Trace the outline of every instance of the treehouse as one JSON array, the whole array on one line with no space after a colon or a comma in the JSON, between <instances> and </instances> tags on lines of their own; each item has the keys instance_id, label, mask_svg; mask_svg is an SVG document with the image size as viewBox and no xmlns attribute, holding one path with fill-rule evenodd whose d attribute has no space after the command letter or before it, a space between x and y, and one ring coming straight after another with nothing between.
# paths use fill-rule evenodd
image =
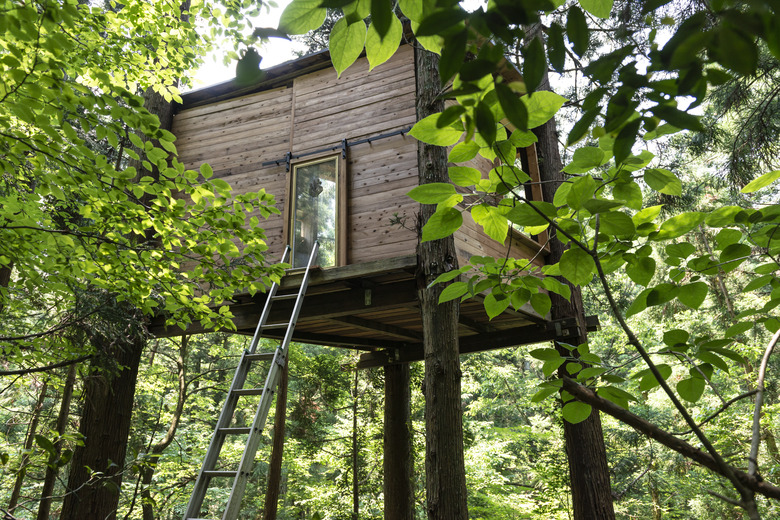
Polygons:
<instances>
[{"instance_id":1,"label":"treehouse","mask_svg":"<svg viewBox=\"0 0 780 520\"><path fill-rule=\"evenodd\" d=\"M371 71L363 57L338 78L325 51L267 69L256 83L243 87L229 82L185 94L176 114L173 128L181 161L194 170L207 161L217 177L229 182L236 193L265 189L275 195L282 214L264 222L270 248L268 259L280 258L287 243L292 247L292 267L282 281L279 292L293 291L301 284L303 266L316 239L321 247L294 333L295 341L363 350L361 366L368 367L423 359L422 326L417 296L417 216L419 205L406 194L418 184L418 142L407 134L416 120L415 50L404 44L390 60ZM472 352L577 335L573 320L552 323L529 307L512 309L489 321L479 297L462 302L459 327L461 353ZM503 245L491 240L465 211L463 227L453 236L461 265L473 255L528 257L541 266L545 257L541 241L512 230ZM230 307L241 333L253 333L267 295L235 294ZM519 152L525 172L538 181L536 154L533 146ZM478 155L470 165L487 174L494 164ZM526 191L532 198L541 199L540 185L532 183ZM274 305L273 313L290 316L284 301ZM152 332L162 336L182 333L156 326ZM266 337L281 337L285 331L268 330ZM187 333L203 331L194 324Z\"/></svg>"}]
</instances>

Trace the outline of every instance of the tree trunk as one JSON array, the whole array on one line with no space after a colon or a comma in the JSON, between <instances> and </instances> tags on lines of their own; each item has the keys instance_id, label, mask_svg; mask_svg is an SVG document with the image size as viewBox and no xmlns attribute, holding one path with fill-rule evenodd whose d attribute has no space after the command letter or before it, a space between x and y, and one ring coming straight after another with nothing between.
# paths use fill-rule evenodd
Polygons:
<instances>
[{"instance_id":1,"label":"tree trunk","mask_svg":"<svg viewBox=\"0 0 780 520\"><path fill-rule=\"evenodd\" d=\"M13 513L18 503L30 458L29 454L33 446L40 418L41 411L43 407L48 386L47 382L44 381L40 390L38 399L32 413L24 446L25 452L22 458L20 468L14 484L8 506L9 513Z\"/></svg>"},{"instance_id":2,"label":"tree trunk","mask_svg":"<svg viewBox=\"0 0 780 520\"><path fill-rule=\"evenodd\" d=\"M287 402L289 371L289 356L283 368L277 389L275 410L273 444L269 466L267 492L264 505L263 520L275 520L277 515L278 501L280 493L285 432L287 409Z\"/></svg>"},{"instance_id":3,"label":"tree trunk","mask_svg":"<svg viewBox=\"0 0 780 520\"><path fill-rule=\"evenodd\" d=\"M36 520L49 520L54 487L56 483L58 471L57 463L61 455L62 449L62 437L66 432L76 375L76 365L72 364L69 368L62 396L57 420L55 428L59 438L54 446L54 453L50 454L41 492L41 499Z\"/></svg>"},{"instance_id":4,"label":"tree trunk","mask_svg":"<svg viewBox=\"0 0 780 520\"><path fill-rule=\"evenodd\" d=\"M138 369L145 340L138 332L129 337L117 338L93 338L96 350L105 354L92 361L89 374L84 383L84 401L79 432L84 437L84 445L76 448L73 458L61 518L66 519L115 519L122 479Z\"/></svg>"},{"instance_id":5,"label":"tree trunk","mask_svg":"<svg viewBox=\"0 0 780 520\"><path fill-rule=\"evenodd\" d=\"M408 364L398 364L385 367L384 453L383 461L384 471L384 519L413 520L415 511L413 477L413 452L410 405L411 401L410 368Z\"/></svg>"},{"instance_id":6,"label":"tree trunk","mask_svg":"<svg viewBox=\"0 0 780 520\"><path fill-rule=\"evenodd\" d=\"M419 243L417 250L418 261L417 270L418 292L423 327L425 362L425 378L424 382L426 434L426 469L427 513L430 520L464 520L468 518L463 447L461 391L461 375L458 340L459 303L457 299L440 305L437 298L445 286L438 284L429 288L428 284L442 273L458 267L453 236L451 236L444 239ZM422 49L415 48L417 80L417 120L443 110L443 102L436 99L440 86L438 67L438 56ZM419 183L448 182L446 149L418 142L418 161ZM435 211L433 205L421 205L418 226L422 226Z\"/></svg>"},{"instance_id":7,"label":"tree trunk","mask_svg":"<svg viewBox=\"0 0 780 520\"><path fill-rule=\"evenodd\" d=\"M607 459L599 413L594 409L588 419L577 424L564 421L564 435L568 460L575 520L597 519L604 520L615 518L613 507ZM555 191L564 179L561 172L562 164L558 147L558 136L554 119L533 130L538 139L537 148L544 200L552 202ZM579 287L571 286L571 301L550 292L552 320L576 317L580 325L581 337L574 339L580 343L587 342L581 292ZM551 254L546 258L549 264L557 263L567 247L556 237L552 237L550 244ZM546 74L540 90L550 88L549 81ZM558 346L562 354L570 355L569 351ZM567 375L564 365L559 372Z\"/></svg>"}]
</instances>

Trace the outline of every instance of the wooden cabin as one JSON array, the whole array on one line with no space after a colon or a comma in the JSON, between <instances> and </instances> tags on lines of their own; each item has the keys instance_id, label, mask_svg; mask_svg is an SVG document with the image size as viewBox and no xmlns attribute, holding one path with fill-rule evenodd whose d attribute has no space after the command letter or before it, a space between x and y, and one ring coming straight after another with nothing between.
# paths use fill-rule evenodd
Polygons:
<instances>
[{"instance_id":1,"label":"wooden cabin","mask_svg":"<svg viewBox=\"0 0 780 520\"><path fill-rule=\"evenodd\" d=\"M237 194L262 188L275 195L282 214L264 221L269 247L268 259L280 258L286 244L292 245L294 268L303 265L315 239L320 240L319 269L314 272L295 331L296 341L364 350L362 367L422 359L422 327L417 299L416 260L418 204L406 195L418 182L417 141L406 133L416 121L415 63L413 46L403 45L389 61L369 72L367 59L361 58L338 78L325 51L270 68L256 84L241 87L229 82L185 94L173 122L180 159L192 170L208 161L216 178L227 180ZM575 333L570 322L552 324L529 308L510 310L489 322L479 297L462 303L459 328L461 353L546 340ZM542 244L514 230L503 245L488 238L466 213L464 226L454 235L460 263L475 255L526 257L543 264ZM231 307L239 332L253 333L266 295L235 294ZM534 181L539 179L534 147L521 151L523 165ZM300 284L301 274L293 269L284 277L280 290L293 290ZM493 163L478 156L471 164L487 175ZM286 319L290 312L279 303L273 310ZM162 335L182 333L157 327L153 332ZM527 192L540 199L538 185ZM270 338L283 335L283 331L269 331ZM194 324L188 332L202 331Z\"/></svg>"}]
</instances>

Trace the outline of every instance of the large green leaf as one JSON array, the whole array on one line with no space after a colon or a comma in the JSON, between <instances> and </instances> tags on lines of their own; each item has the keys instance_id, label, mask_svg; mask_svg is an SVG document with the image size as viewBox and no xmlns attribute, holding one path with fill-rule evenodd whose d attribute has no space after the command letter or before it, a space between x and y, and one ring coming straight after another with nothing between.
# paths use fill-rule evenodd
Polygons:
<instances>
[{"instance_id":1,"label":"large green leaf","mask_svg":"<svg viewBox=\"0 0 780 520\"><path fill-rule=\"evenodd\" d=\"M480 147L474 140L470 141L465 141L455 145L450 152L448 159L451 162L458 163L470 161L472 159L478 154Z\"/></svg>"},{"instance_id":2,"label":"large green leaf","mask_svg":"<svg viewBox=\"0 0 780 520\"><path fill-rule=\"evenodd\" d=\"M485 204L480 204L471 207L471 214L475 221L482 226L486 234L499 243L504 243L508 234L509 224L506 216L502 214L499 208Z\"/></svg>"},{"instance_id":3,"label":"large green leaf","mask_svg":"<svg viewBox=\"0 0 780 520\"><path fill-rule=\"evenodd\" d=\"M682 186L681 182L671 171L660 168L652 168L646 170L644 174L644 180L651 188L661 193L668 195L680 196L682 193Z\"/></svg>"},{"instance_id":4,"label":"large green leaf","mask_svg":"<svg viewBox=\"0 0 780 520\"><path fill-rule=\"evenodd\" d=\"M294 0L285 8L280 18L279 29L291 35L304 34L320 27L325 20L327 12L326 8L320 7L321 0Z\"/></svg>"},{"instance_id":5,"label":"large green leaf","mask_svg":"<svg viewBox=\"0 0 780 520\"><path fill-rule=\"evenodd\" d=\"M365 42L366 50L366 56L369 62L370 70L390 59L398 48L402 37L403 30L401 22L397 17L393 16L387 33L384 38L381 38L373 23L369 26Z\"/></svg>"},{"instance_id":6,"label":"large green leaf","mask_svg":"<svg viewBox=\"0 0 780 520\"><path fill-rule=\"evenodd\" d=\"M441 117L441 113L437 113L426 117L415 124L409 133L413 137L429 144L440 146L450 146L456 144L460 139L463 133L462 127L460 128L454 125L437 128L437 120Z\"/></svg>"},{"instance_id":7,"label":"large green leaf","mask_svg":"<svg viewBox=\"0 0 780 520\"><path fill-rule=\"evenodd\" d=\"M352 64L360 55L363 49L366 38L366 25L361 21L349 25L346 18L342 18L335 23L330 33L329 46L330 55L338 76Z\"/></svg>"},{"instance_id":8,"label":"large green leaf","mask_svg":"<svg viewBox=\"0 0 780 520\"><path fill-rule=\"evenodd\" d=\"M584 55L588 48L589 44L590 34L587 21L581 9L576 6L572 6L569 10L566 25L566 30L567 36L572 45L574 52L580 57Z\"/></svg>"},{"instance_id":9,"label":"large green leaf","mask_svg":"<svg viewBox=\"0 0 780 520\"><path fill-rule=\"evenodd\" d=\"M679 237L685 234L700 224L706 217L706 213L696 212L687 212L675 216L669 219L662 224L658 232L653 238L655 240L666 240Z\"/></svg>"},{"instance_id":10,"label":"large green leaf","mask_svg":"<svg viewBox=\"0 0 780 520\"><path fill-rule=\"evenodd\" d=\"M484 306L490 320L491 320L502 313L507 309L510 303L510 297L504 294L489 293L484 300Z\"/></svg>"},{"instance_id":11,"label":"large green leaf","mask_svg":"<svg viewBox=\"0 0 780 520\"><path fill-rule=\"evenodd\" d=\"M601 148L589 146L587 146L576 149L571 162L563 168L564 172L573 174L586 173L595 168L605 163L609 158Z\"/></svg>"},{"instance_id":12,"label":"large green leaf","mask_svg":"<svg viewBox=\"0 0 780 520\"><path fill-rule=\"evenodd\" d=\"M600 218L600 224L599 231L611 235L633 235L636 231L635 226L631 218L627 214L618 211L601 213Z\"/></svg>"},{"instance_id":13,"label":"large green leaf","mask_svg":"<svg viewBox=\"0 0 780 520\"><path fill-rule=\"evenodd\" d=\"M521 101L519 97L510 87L503 83L496 83L495 90L502 109L508 120L517 130L524 131L528 128L528 115L526 105Z\"/></svg>"},{"instance_id":14,"label":"large green leaf","mask_svg":"<svg viewBox=\"0 0 780 520\"><path fill-rule=\"evenodd\" d=\"M523 51L523 77L526 87L529 92L533 92L540 84L547 70L547 61L543 45L539 37L535 37L526 47Z\"/></svg>"},{"instance_id":15,"label":"large green leaf","mask_svg":"<svg viewBox=\"0 0 780 520\"><path fill-rule=\"evenodd\" d=\"M687 401L694 403L700 399L703 393L706 384L704 379L700 377L692 377L681 380L677 383L677 391L680 396Z\"/></svg>"},{"instance_id":16,"label":"large green leaf","mask_svg":"<svg viewBox=\"0 0 780 520\"><path fill-rule=\"evenodd\" d=\"M447 200L453 195L457 193L454 185L447 183L427 183L414 188L407 194L414 200L423 204L437 204Z\"/></svg>"},{"instance_id":17,"label":"large green leaf","mask_svg":"<svg viewBox=\"0 0 780 520\"><path fill-rule=\"evenodd\" d=\"M592 257L586 251L574 246L564 252L560 261L560 269L563 276L573 284L578 285L585 285L590 282L595 271L595 263Z\"/></svg>"},{"instance_id":18,"label":"large green leaf","mask_svg":"<svg viewBox=\"0 0 780 520\"><path fill-rule=\"evenodd\" d=\"M538 91L522 97L521 100L525 105L528 116L528 128L531 129L540 126L550 120L561 107L567 99L550 91Z\"/></svg>"},{"instance_id":19,"label":"large green leaf","mask_svg":"<svg viewBox=\"0 0 780 520\"><path fill-rule=\"evenodd\" d=\"M596 17L605 19L609 17L613 4L613 0L579 0L580 5L588 12Z\"/></svg>"},{"instance_id":20,"label":"large green leaf","mask_svg":"<svg viewBox=\"0 0 780 520\"><path fill-rule=\"evenodd\" d=\"M590 416L592 408L591 405L577 401L570 401L563 406L562 411L563 418L569 423L576 424L585 420Z\"/></svg>"},{"instance_id":21,"label":"large green leaf","mask_svg":"<svg viewBox=\"0 0 780 520\"><path fill-rule=\"evenodd\" d=\"M743 193L752 193L761 189L771 184L780 178L780 170L776 170L762 175L749 183L740 191Z\"/></svg>"},{"instance_id":22,"label":"large green leaf","mask_svg":"<svg viewBox=\"0 0 780 520\"><path fill-rule=\"evenodd\" d=\"M653 277L656 269L656 261L651 257L641 257L630 263L626 266L626 273L630 279L639 285L647 286Z\"/></svg>"},{"instance_id":23,"label":"large green leaf","mask_svg":"<svg viewBox=\"0 0 780 520\"><path fill-rule=\"evenodd\" d=\"M687 306L693 309L698 309L705 300L708 293L708 285L704 282L694 282L683 286L677 296L678 300Z\"/></svg>"},{"instance_id":24,"label":"large green leaf","mask_svg":"<svg viewBox=\"0 0 780 520\"><path fill-rule=\"evenodd\" d=\"M455 232L463 224L463 218L461 212L454 208L450 207L438 208L436 212L430 217L427 223L423 226L422 233L422 241L429 241L443 238L448 236Z\"/></svg>"}]
</instances>

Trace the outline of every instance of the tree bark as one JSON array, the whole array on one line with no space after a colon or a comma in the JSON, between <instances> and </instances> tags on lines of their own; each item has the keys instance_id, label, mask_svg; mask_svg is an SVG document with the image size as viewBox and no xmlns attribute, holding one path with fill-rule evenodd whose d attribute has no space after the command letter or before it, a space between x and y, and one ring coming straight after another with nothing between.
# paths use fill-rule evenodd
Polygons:
<instances>
[{"instance_id":1,"label":"tree bark","mask_svg":"<svg viewBox=\"0 0 780 520\"><path fill-rule=\"evenodd\" d=\"M12 514L18 503L21 493L22 487L30 460L29 454L33 446L40 418L41 410L43 409L48 383L44 381L40 390L38 399L32 413L24 446L25 452L22 458L20 468L14 484L8 506L8 512Z\"/></svg>"},{"instance_id":2,"label":"tree bark","mask_svg":"<svg viewBox=\"0 0 780 520\"><path fill-rule=\"evenodd\" d=\"M77 448L74 453L61 518L66 519L115 519L121 485L137 376L141 355L146 342L142 336L136 333L124 338L93 338L96 349L105 353L92 362L89 374L84 383L83 411L79 430L84 439L84 445Z\"/></svg>"},{"instance_id":3,"label":"tree bark","mask_svg":"<svg viewBox=\"0 0 780 520\"><path fill-rule=\"evenodd\" d=\"M384 519L413 520L415 507L413 481L413 452L410 405L411 401L410 368L408 364L398 364L385 367L384 452L383 462L384 472Z\"/></svg>"},{"instance_id":4,"label":"tree bark","mask_svg":"<svg viewBox=\"0 0 780 520\"><path fill-rule=\"evenodd\" d=\"M568 460L575 520L597 519L604 520L615 518L613 507L608 465L599 413L594 409L586 420L574 425L564 420L564 436ZM544 201L552 202L556 190L564 180L555 120L551 120L545 124L533 130L538 139L537 150ZM567 318L577 318L581 333L580 338L571 338L579 344L587 341L581 292L579 287L571 286L571 299L569 300L551 292L551 318L555 320ZM553 235L549 244L551 250L546 263L553 264L559 261L567 246ZM546 74L540 90L550 90L549 80ZM568 375L564 364L559 371L559 375ZM556 345L562 354L571 355L569 351Z\"/></svg>"},{"instance_id":5,"label":"tree bark","mask_svg":"<svg viewBox=\"0 0 780 520\"><path fill-rule=\"evenodd\" d=\"M461 375L458 340L459 303L457 299L441 304L437 302L444 285L427 286L440 274L458 267L453 236L443 239L418 243L417 252L418 260L417 271L418 293L423 327L425 362L425 378L424 382L426 434L426 469L427 513L430 520L464 520L468 517L463 449L461 390ZM416 47L415 52L417 80L417 120L443 110L443 102L436 99L440 85L438 69L438 56ZM418 142L419 185L434 182L448 182L446 149ZM436 210L433 205L421 205L418 226L422 226Z\"/></svg>"},{"instance_id":6,"label":"tree bark","mask_svg":"<svg viewBox=\"0 0 780 520\"><path fill-rule=\"evenodd\" d=\"M273 444L269 466L267 492L264 505L263 520L275 520L277 515L278 501L280 493L285 432L287 409L287 402L289 371L289 357L283 368L277 389L275 410Z\"/></svg>"},{"instance_id":7,"label":"tree bark","mask_svg":"<svg viewBox=\"0 0 780 520\"><path fill-rule=\"evenodd\" d=\"M76 365L70 365L63 390L58 416L55 428L59 438L54 444L55 449L54 453L50 454L41 492L41 499L36 520L49 520L54 488L56 483L58 471L57 463L61 455L62 449L62 437L66 432L76 375Z\"/></svg>"}]
</instances>

